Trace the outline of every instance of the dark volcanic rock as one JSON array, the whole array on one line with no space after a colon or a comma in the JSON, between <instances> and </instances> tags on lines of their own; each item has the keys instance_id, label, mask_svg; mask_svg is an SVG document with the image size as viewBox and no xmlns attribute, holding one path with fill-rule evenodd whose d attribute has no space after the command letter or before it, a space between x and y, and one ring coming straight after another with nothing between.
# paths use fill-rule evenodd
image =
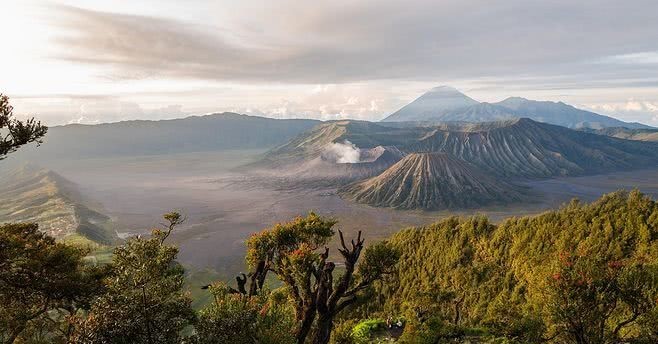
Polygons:
<instances>
[{"instance_id":1,"label":"dark volcanic rock","mask_svg":"<svg viewBox=\"0 0 658 344\"><path fill-rule=\"evenodd\" d=\"M341 194L346 198L359 202L375 206L408 209L427 209L470 208L496 204L506 204L523 200L518 188L488 176L473 166L449 154L441 153L415 153L409 155L385 171L381 175L349 185L341 190Z\"/></svg>"}]
</instances>

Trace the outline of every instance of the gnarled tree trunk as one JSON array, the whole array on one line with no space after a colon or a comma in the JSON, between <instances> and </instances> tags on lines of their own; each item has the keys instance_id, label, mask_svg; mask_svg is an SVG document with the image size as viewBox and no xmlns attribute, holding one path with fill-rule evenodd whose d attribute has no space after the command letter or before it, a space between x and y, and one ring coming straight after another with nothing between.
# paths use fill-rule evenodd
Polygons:
<instances>
[{"instance_id":1,"label":"gnarled tree trunk","mask_svg":"<svg viewBox=\"0 0 658 344\"><path fill-rule=\"evenodd\" d=\"M313 344L324 344L329 343L330 338L333 327L333 321L334 315L319 316L317 323L317 328L313 340Z\"/></svg>"}]
</instances>

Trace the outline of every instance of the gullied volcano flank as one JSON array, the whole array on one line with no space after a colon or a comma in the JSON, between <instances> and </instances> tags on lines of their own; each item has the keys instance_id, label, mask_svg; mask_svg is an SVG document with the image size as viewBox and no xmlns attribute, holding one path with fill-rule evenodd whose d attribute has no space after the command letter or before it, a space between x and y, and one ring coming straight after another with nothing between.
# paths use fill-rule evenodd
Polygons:
<instances>
[{"instance_id":1,"label":"gullied volcano flank","mask_svg":"<svg viewBox=\"0 0 658 344\"><path fill-rule=\"evenodd\" d=\"M349 185L341 190L342 195L357 202L376 206L406 209L425 209L470 208L496 204L505 204L522 200L521 194L516 187L492 178L481 172L475 167L449 154L443 153L415 153L407 156L378 176Z\"/></svg>"}]
</instances>

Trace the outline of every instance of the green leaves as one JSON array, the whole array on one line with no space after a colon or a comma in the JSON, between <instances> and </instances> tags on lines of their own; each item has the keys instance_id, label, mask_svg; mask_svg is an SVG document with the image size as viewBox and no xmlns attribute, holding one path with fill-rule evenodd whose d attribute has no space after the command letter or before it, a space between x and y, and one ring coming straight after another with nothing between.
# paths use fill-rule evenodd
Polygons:
<instances>
[{"instance_id":1,"label":"green leaves","mask_svg":"<svg viewBox=\"0 0 658 344\"><path fill-rule=\"evenodd\" d=\"M33 142L42 143L41 139L47 133L47 128L33 118L22 121L13 118L13 107L9 104L9 100L7 96L0 93L0 130L5 129L6 133L0 132L0 160L4 159L6 155L13 152L21 146Z\"/></svg>"},{"instance_id":2,"label":"green leaves","mask_svg":"<svg viewBox=\"0 0 658 344\"><path fill-rule=\"evenodd\" d=\"M214 302L199 313L199 322L195 325L198 342L206 344L238 343L251 344L285 344L294 343L295 339L293 334L294 322L291 311L285 301L280 298L281 292L277 291L270 293L264 292L254 296L250 296L234 293L231 288L220 281L212 285L210 289L214 297Z\"/></svg>"},{"instance_id":3,"label":"green leaves","mask_svg":"<svg viewBox=\"0 0 658 344\"><path fill-rule=\"evenodd\" d=\"M363 280L369 281L373 281L396 271L396 265L400 257L400 251L386 241L381 241L367 247L362 258L362 260L358 267L358 273Z\"/></svg>"},{"instance_id":4,"label":"green leaves","mask_svg":"<svg viewBox=\"0 0 658 344\"><path fill-rule=\"evenodd\" d=\"M658 294L657 284L658 278L657 267L634 259L616 260L606 260L594 255L588 256L572 255L563 253L560 257L559 269L549 277L546 305L555 323L566 330L567 338L574 341L585 341L589 343L602 343L612 341L622 341L625 334L637 335L637 320L656 307L655 298Z\"/></svg>"},{"instance_id":5,"label":"green leaves","mask_svg":"<svg viewBox=\"0 0 658 344\"><path fill-rule=\"evenodd\" d=\"M252 268L261 261L275 261L297 250L304 251L313 251L327 244L335 233L332 227L337 223L335 220L323 218L312 212L305 217L298 217L292 221L287 223L274 225L274 227L252 235L247 241L247 262Z\"/></svg>"},{"instance_id":6,"label":"green leaves","mask_svg":"<svg viewBox=\"0 0 658 344\"><path fill-rule=\"evenodd\" d=\"M101 280L105 276L103 269L85 265L83 259L88 252L84 249L56 242L53 238L39 231L38 225L29 223L5 224L0 226L0 306L0 337L19 339L26 332L42 326L51 317L57 315L61 317L74 315L77 309L87 307L93 298L103 290ZM66 331L67 324L63 322L61 330ZM53 335L57 339L60 334L56 331Z\"/></svg>"},{"instance_id":7,"label":"green leaves","mask_svg":"<svg viewBox=\"0 0 658 344\"><path fill-rule=\"evenodd\" d=\"M486 327L500 335L539 339L558 335L568 341L566 319L583 319L583 323L598 324L597 337L612 340L642 339L651 342L658 340L658 332L651 330L651 324L658 324L658 273L658 203L636 191L611 193L590 204L574 201L560 209L529 217L509 218L496 225L481 217L446 219L429 226L407 229L395 234L388 242L401 253L397 274L392 275L390 283L375 288L383 303L378 308L401 313L421 309L417 313L440 312L445 320L461 326ZM428 307L432 302L422 296L433 293L453 296L435 304L442 307ZM366 252L362 264L370 260Z\"/></svg>"},{"instance_id":8,"label":"green leaves","mask_svg":"<svg viewBox=\"0 0 658 344\"><path fill-rule=\"evenodd\" d=\"M164 216L170 222L166 230L155 229L150 238L136 237L130 239L123 245L114 249L114 259L110 268L110 274L105 280L106 292L95 300L88 316L79 320L80 324L76 332L76 343L181 343L183 329L195 322L195 314L191 307L191 298L183 292L184 280L184 270L175 260L178 253L178 247L163 244L164 240L178 224L182 223L182 217L174 212Z\"/></svg>"}]
</instances>

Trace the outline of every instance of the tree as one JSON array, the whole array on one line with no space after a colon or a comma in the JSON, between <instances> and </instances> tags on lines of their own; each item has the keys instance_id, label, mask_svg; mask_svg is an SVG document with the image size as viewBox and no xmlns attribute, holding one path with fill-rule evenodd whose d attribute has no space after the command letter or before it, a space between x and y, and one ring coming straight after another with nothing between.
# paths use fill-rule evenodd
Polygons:
<instances>
[{"instance_id":1,"label":"tree","mask_svg":"<svg viewBox=\"0 0 658 344\"><path fill-rule=\"evenodd\" d=\"M106 292L95 300L88 315L79 321L80 325L75 338L76 343L178 343L182 341L181 333L185 327L192 324L195 319L190 297L183 292L184 278L184 270L175 260L179 249L164 243L176 226L184 221L179 213L170 213L163 216L169 222L164 230L154 229L150 238L135 237L130 239L123 245L116 248L109 276L105 280Z\"/></svg>"},{"instance_id":2,"label":"tree","mask_svg":"<svg viewBox=\"0 0 658 344\"><path fill-rule=\"evenodd\" d=\"M549 282L549 309L555 321L562 329L570 341L580 344L595 344L613 342L625 342L624 330L634 325L645 315L649 314L655 307L656 291L658 272L655 266L649 265L641 260L611 261L603 261L598 257L585 257L565 253L560 256L559 271L552 275Z\"/></svg>"},{"instance_id":3,"label":"tree","mask_svg":"<svg viewBox=\"0 0 658 344\"><path fill-rule=\"evenodd\" d=\"M334 283L336 264L328 260L330 251L326 246L335 233L333 227L337 222L331 219L326 219L310 212L306 217L299 217L288 223L280 224L252 236L247 242L247 261L252 271L249 275L237 276L238 289L232 291L250 296L257 295L262 288L268 272L273 272L287 287L294 304L294 311L297 324L295 331L297 343L303 344L316 322L312 343L324 344L329 342L334 320L339 313L356 301L359 294L375 281L392 272L398 258L398 253L385 242L379 243L368 248L365 252L364 262L357 267L357 263L365 246L360 231L356 239L347 244L341 231L339 229L340 245L339 252L343 259L344 270ZM251 280L247 291L248 276Z\"/></svg>"},{"instance_id":4,"label":"tree","mask_svg":"<svg viewBox=\"0 0 658 344\"><path fill-rule=\"evenodd\" d=\"M13 108L9 103L9 97L0 93L0 160L4 159L8 154L13 152L21 146L33 142L38 144L42 143L41 139L47 133L47 128L33 118L28 119L24 121L19 121L13 117Z\"/></svg>"},{"instance_id":5,"label":"tree","mask_svg":"<svg viewBox=\"0 0 658 344\"><path fill-rule=\"evenodd\" d=\"M55 239L39 231L37 224L7 224L0 226L0 306L0 335L4 343L13 343L31 328L38 327L37 323L48 323L74 316L79 308L87 308L92 298L100 293L102 289L103 270L86 265L83 260L89 251L77 247L55 242ZM66 339L73 329L64 322L54 324L56 329L61 331L60 335ZM58 335L54 332L50 337Z\"/></svg>"},{"instance_id":6,"label":"tree","mask_svg":"<svg viewBox=\"0 0 658 344\"><path fill-rule=\"evenodd\" d=\"M295 343L295 336L291 333L295 323L287 300L287 296L281 289L268 293L262 292L258 295L250 296L243 294L231 292L231 288L220 282L208 287L215 298L213 302L199 313L198 321L195 326L198 342L202 344L220 344L224 343L247 344L290 344Z\"/></svg>"}]
</instances>

